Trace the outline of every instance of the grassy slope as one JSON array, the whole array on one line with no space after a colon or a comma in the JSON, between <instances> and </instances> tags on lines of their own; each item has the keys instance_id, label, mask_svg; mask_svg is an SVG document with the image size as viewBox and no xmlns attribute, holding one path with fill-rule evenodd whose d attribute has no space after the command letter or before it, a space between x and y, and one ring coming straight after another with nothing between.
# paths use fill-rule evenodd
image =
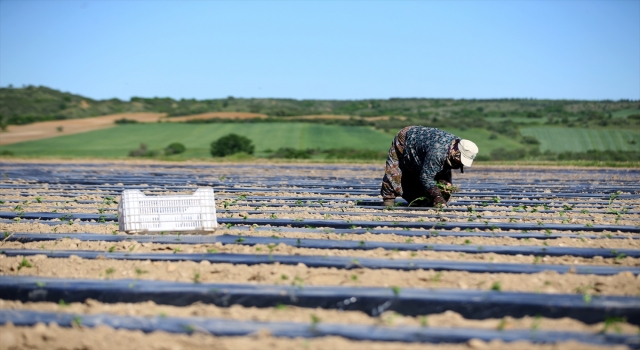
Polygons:
<instances>
[{"instance_id":1,"label":"grassy slope","mask_svg":"<svg viewBox=\"0 0 640 350\"><path fill-rule=\"evenodd\" d=\"M140 143L146 143L149 149L162 149L172 142L181 142L189 149L183 157L210 157L209 152L210 143L222 136L231 133L247 136L254 141L258 155L268 149L274 150L282 147L303 148L339 148L343 147L380 150L387 149L390 138L388 134L365 127L355 127L299 123L274 123L252 124L224 123L218 124L143 124L123 125L96 131L4 146L2 149L11 150L16 156L58 156L81 157L126 157L129 151L139 147Z\"/></svg>"},{"instance_id":2,"label":"grassy slope","mask_svg":"<svg viewBox=\"0 0 640 350\"><path fill-rule=\"evenodd\" d=\"M257 155L265 155L264 151L268 149L275 150L281 147L289 147L298 149L315 148L327 149L334 148L349 148L387 151L395 133L387 133L367 127L328 125L305 123L260 123L180 124L133 124L117 126L109 129L3 146L2 149L12 151L17 156L36 157L40 156L87 157L126 157L130 150L138 148L141 143L146 143L150 149L162 149L172 142L182 142L189 150L178 158L209 158L209 144L214 140L229 133L235 133L246 136L253 140L256 147ZM448 129L459 137L472 139L479 145L481 152L487 154L497 147L522 147L519 143L502 136L495 140L489 140L490 132L480 129L470 129L464 130Z\"/></svg>"},{"instance_id":3,"label":"grassy slope","mask_svg":"<svg viewBox=\"0 0 640 350\"><path fill-rule=\"evenodd\" d=\"M636 130L622 130L571 128L547 126L541 126L539 127L529 127L521 129L521 133L526 136L534 136L541 142L540 149L542 151L550 150L556 152L570 151L577 152L584 152L590 149L601 150L617 150L640 151L640 131ZM629 140L635 140L635 144L628 143Z\"/></svg>"}]
</instances>

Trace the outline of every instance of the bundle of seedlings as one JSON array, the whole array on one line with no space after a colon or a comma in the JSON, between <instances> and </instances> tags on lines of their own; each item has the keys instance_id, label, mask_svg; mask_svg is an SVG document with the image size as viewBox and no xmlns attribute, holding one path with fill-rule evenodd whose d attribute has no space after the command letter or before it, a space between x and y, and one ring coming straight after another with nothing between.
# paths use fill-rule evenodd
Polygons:
<instances>
[{"instance_id":1,"label":"bundle of seedlings","mask_svg":"<svg viewBox=\"0 0 640 350\"><path fill-rule=\"evenodd\" d=\"M442 180L437 180L436 184L446 202L448 203L453 194L459 192L459 187L448 183Z\"/></svg>"}]
</instances>

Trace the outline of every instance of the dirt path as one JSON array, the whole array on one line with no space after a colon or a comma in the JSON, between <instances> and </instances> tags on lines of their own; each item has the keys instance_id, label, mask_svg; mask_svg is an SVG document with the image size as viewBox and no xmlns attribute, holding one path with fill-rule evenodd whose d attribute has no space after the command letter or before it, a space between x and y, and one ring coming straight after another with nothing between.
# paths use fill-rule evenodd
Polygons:
<instances>
[{"instance_id":1,"label":"dirt path","mask_svg":"<svg viewBox=\"0 0 640 350\"><path fill-rule=\"evenodd\" d=\"M137 120L139 122L155 122L165 114L159 113L124 113L118 114L86 118L39 122L25 125L9 125L6 131L0 133L0 145L11 144L21 142L74 134L101 129L107 128L115 126L115 120L126 118L127 119Z\"/></svg>"}]
</instances>

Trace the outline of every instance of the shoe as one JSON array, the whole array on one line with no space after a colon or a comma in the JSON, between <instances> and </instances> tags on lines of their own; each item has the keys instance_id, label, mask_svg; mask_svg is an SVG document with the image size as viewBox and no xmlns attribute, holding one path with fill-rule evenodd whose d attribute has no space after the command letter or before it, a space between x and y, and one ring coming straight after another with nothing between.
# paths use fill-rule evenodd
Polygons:
<instances>
[{"instance_id":1,"label":"shoe","mask_svg":"<svg viewBox=\"0 0 640 350\"><path fill-rule=\"evenodd\" d=\"M395 204L395 199L385 199L383 200L383 204L385 207L394 206Z\"/></svg>"}]
</instances>

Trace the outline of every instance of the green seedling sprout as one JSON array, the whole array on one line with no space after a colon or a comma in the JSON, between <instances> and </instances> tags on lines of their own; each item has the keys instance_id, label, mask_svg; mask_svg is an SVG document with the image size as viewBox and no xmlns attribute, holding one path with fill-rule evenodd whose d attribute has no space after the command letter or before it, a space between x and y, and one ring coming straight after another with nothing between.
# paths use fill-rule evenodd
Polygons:
<instances>
[{"instance_id":1,"label":"green seedling sprout","mask_svg":"<svg viewBox=\"0 0 640 350\"><path fill-rule=\"evenodd\" d=\"M439 282L441 279L443 275L443 273L441 272L437 272L439 273L436 273L432 280L434 281L432 282Z\"/></svg>"},{"instance_id":2,"label":"green seedling sprout","mask_svg":"<svg viewBox=\"0 0 640 350\"><path fill-rule=\"evenodd\" d=\"M411 207L414 203L419 202L426 199L426 197L419 197L415 199L409 203L408 207ZM395 204L394 205L395 207Z\"/></svg>"},{"instance_id":3,"label":"green seedling sprout","mask_svg":"<svg viewBox=\"0 0 640 350\"><path fill-rule=\"evenodd\" d=\"M622 330L619 324L621 323L625 323L627 321L625 317L615 317L609 316L607 317L606 317L604 322L604 326L600 333L607 333L610 328L613 328L616 333L622 333Z\"/></svg>"},{"instance_id":4,"label":"green seedling sprout","mask_svg":"<svg viewBox=\"0 0 640 350\"><path fill-rule=\"evenodd\" d=\"M148 271L140 269L141 268L135 268L135 272L137 276L141 276L140 275L148 273Z\"/></svg>"},{"instance_id":5,"label":"green seedling sprout","mask_svg":"<svg viewBox=\"0 0 640 350\"><path fill-rule=\"evenodd\" d=\"M393 286L391 287L392 291L396 297L399 296L401 289L401 288L397 286Z\"/></svg>"},{"instance_id":6,"label":"green seedling sprout","mask_svg":"<svg viewBox=\"0 0 640 350\"><path fill-rule=\"evenodd\" d=\"M504 317L499 323L497 327L497 330L501 330L500 331L504 330L507 324L507 321Z\"/></svg>"},{"instance_id":7,"label":"green seedling sprout","mask_svg":"<svg viewBox=\"0 0 640 350\"><path fill-rule=\"evenodd\" d=\"M195 284L197 284L201 283L201 276L199 272L194 272L194 275L192 279Z\"/></svg>"},{"instance_id":8,"label":"green seedling sprout","mask_svg":"<svg viewBox=\"0 0 640 350\"><path fill-rule=\"evenodd\" d=\"M24 267L28 268L32 268L33 266L30 262L23 257L18 267L18 271L19 270Z\"/></svg>"},{"instance_id":9,"label":"green seedling sprout","mask_svg":"<svg viewBox=\"0 0 640 350\"><path fill-rule=\"evenodd\" d=\"M491 290L500 292L501 290L501 282L497 281L493 283L491 287Z\"/></svg>"},{"instance_id":10,"label":"green seedling sprout","mask_svg":"<svg viewBox=\"0 0 640 350\"><path fill-rule=\"evenodd\" d=\"M105 272L107 276L108 276L112 275L115 271L115 269L111 267L107 269L106 268Z\"/></svg>"},{"instance_id":11,"label":"green seedling sprout","mask_svg":"<svg viewBox=\"0 0 640 350\"><path fill-rule=\"evenodd\" d=\"M111 246L108 250L109 253L115 252L114 251L116 247L115 246Z\"/></svg>"},{"instance_id":12,"label":"green seedling sprout","mask_svg":"<svg viewBox=\"0 0 640 350\"><path fill-rule=\"evenodd\" d=\"M358 276L354 274L355 275L352 275L350 276L352 281L356 282L357 280L358 282Z\"/></svg>"}]
</instances>

